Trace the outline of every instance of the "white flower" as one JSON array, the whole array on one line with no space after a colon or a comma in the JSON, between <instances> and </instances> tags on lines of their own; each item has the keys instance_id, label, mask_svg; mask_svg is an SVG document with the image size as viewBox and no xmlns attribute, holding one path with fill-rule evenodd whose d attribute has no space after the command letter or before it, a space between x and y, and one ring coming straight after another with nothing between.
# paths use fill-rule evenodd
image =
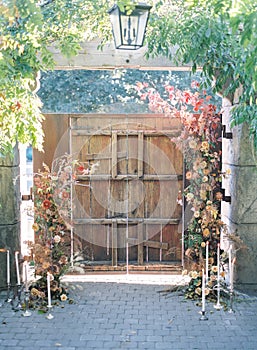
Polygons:
<instances>
[{"instance_id":1,"label":"white flower","mask_svg":"<svg viewBox=\"0 0 257 350\"><path fill-rule=\"evenodd\" d=\"M194 198L194 194L192 193L188 193L186 196L187 201L189 201L193 199Z\"/></svg>"},{"instance_id":2,"label":"white flower","mask_svg":"<svg viewBox=\"0 0 257 350\"><path fill-rule=\"evenodd\" d=\"M54 241L57 245L61 240L61 237L59 235L55 235L54 237Z\"/></svg>"}]
</instances>

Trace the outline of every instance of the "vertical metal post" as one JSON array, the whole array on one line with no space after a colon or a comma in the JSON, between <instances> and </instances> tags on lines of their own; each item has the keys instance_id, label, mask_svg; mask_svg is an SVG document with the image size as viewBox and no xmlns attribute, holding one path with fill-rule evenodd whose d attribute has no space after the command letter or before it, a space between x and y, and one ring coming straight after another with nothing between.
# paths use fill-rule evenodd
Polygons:
<instances>
[{"instance_id":1,"label":"vertical metal post","mask_svg":"<svg viewBox=\"0 0 257 350\"><path fill-rule=\"evenodd\" d=\"M185 199L183 195L182 197L182 237L181 242L182 240L181 253L182 257L181 255L182 268L184 269L185 267L184 252L185 254L184 243L185 237L184 233L185 229ZM185 184L185 167L184 154L183 157L183 170L182 191L181 190L182 194L184 192Z\"/></svg>"},{"instance_id":2,"label":"vertical metal post","mask_svg":"<svg viewBox=\"0 0 257 350\"><path fill-rule=\"evenodd\" d=\"M129 228L128 224L129 212L129 197L128 178L128 173L129 169L128 164L129 160L129 156L128 152L129 152L128 133L128 118L127 121L127 127L126 146L126 171L127 175L126 186L126 196L127 194L126 203L126 273L129 274Z\"/></svg>"},{"instance_id":3,"label":"vertical metal post","mask_svg":"<svg viewBox=\"0 0 257 350\"><path fill-rule=\"evenodd\" d=\"M73 224L71 226L70 240L71 239L70 258L70 262L72 268L74 264L74 237ZM71 174L70 187L71 205L71 210L70 215L71 223L73 223L73 207L72 208L73 202L73 170L72 168ZM69 121L69 154L72 158L72 119L70 116Z\"/></svg>"}]
</instances>

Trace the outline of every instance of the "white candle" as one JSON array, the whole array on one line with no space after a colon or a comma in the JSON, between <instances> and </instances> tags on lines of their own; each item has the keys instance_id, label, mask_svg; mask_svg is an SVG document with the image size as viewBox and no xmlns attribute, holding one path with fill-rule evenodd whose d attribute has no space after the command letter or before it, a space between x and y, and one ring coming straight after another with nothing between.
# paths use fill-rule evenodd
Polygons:
<instances>
[{"instance_id":1,"label":"white candle","mask_svg":"<svg viewBox=\"0 0 257 350\"><path fill-rule=\"evenodd\" d=\"M204 269L202 269L202 312L204 315L205 311L205 278Z\"/></svg>"},{"instance_id":2,"label":"white candle","mask_svg":"<svg viewBox=\"0 0 257 350\"><path fill-rule=\"evenodd\" d=\"M10 253L8 249L7 252L7 285L10 285Z\"/></svg>"},{"instance_id":3,"label":"white candle","mask_svg":"<svg viewBox=\"0 0 257 350\"><path fill-rule=\"evenodd\" d=\"M208 270L209 264L208 265L209 260L208 262L209 248L209 241L207 241L206 244L206 283L208 283Z\"/></svg>"},{"instance_id":4,"label":"white candle","mask_svg":"<svg viewBox=\"0 0 257 350\"><path fill-rule=\"evenodd\" d=\"M26 260L23 265L24 265L24 274L25 290L27 293L28 289L28 263Z\"/></svg>"},{"instance_id":5,"label":"white candle","mask_svg":"<svg viewBox=\"0 0 257 350\"><path fill-rule=\"evenodd\" d=\"M236 259L237 258L233 258L231 265L230 280L230 287L231 291L233 291L233 287L234 275L234 266Z\"/></svg>"},{"instance_id":6,"label":"white candle","mask_svg":"<svg viewBox=\"0 0 257 350\"><path fill-rule=\"evenodd\" d=\"M50 274L48 271L47 276L47 284L48 300L48 307L51 307L51 298L50 283Z\"/></svg>"},{"instance_id":7,"label":"white candle","mask_svg":"<svg viewBox=\"0 0 257 350\"><path fill-rule=\"evenodd\" d=\"M16 250L15 255L16 268L17 280L17 285L20 285L20 278L19 265L18 258L19 252L17 251Z\"/></svg>"},{"instance_id":8,"label":"white candle","mask_svg":"<svg viewBox=\"0 0 257 350\"><path fill-rule=\"evenodd\" d=\"M218 243L217 248L217 265L218 275L217 277L218 281L218 285L220 281L220 243Z\"/></svg>"},{"instance_id":9,"label":"white candle","mask_svg":"<svg viewBox=\"0 0 257 350\"><path fill-rule=\"evenodd\" d=\"M229 250L229 271L230 283L230 287L232 291L233 285L233 278L232 263L232 245L230 245Z\"/></svg>"}]
</instances>

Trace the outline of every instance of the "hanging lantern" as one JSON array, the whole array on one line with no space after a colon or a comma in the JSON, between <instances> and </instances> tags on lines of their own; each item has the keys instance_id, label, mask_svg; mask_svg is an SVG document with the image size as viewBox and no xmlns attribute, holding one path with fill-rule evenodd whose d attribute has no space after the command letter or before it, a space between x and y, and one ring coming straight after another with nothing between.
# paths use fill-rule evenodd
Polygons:
<instances>
[{"instance_id":1,"label":"hanging lantern","mask_svg":"<svg viewBox=\"0 0 257 350\"><path fill-rule=\"evenodd\" d=\"M116 49L135 50L141 48L143 45L147 23L148 21L150 10L152 7L145 4L141 4L135 5L134 9L130 12L122 12L116 3L108 12L110 16L115 45Z\"/></svg>"}]
</instances>

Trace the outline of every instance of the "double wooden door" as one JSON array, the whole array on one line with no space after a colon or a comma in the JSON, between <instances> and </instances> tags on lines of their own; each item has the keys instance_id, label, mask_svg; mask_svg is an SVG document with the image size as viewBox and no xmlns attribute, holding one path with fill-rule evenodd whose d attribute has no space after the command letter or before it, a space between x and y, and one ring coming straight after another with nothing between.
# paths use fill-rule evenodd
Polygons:
<instances>
[{"instance_id":1,"label":"double wooden door","mask_svg":"<svg viewBox=\"0 0 257 350\"><path fill-rule=\"evenodd\" d=\"M141 264L145 262L168 261L181 261L181 208L177 202L178 191L182 189L183 171L183 156L170 139L180 134L180 125L178 120L155 114L114 115L106 114L89 114L70 116L70 151L73 157L91 169L90 173L77 173L76 180L72 193L74 206L73 213L74 232L82 241L89 259L100 262L111 261L113 265L126 261Z\"/></svg>"}]
</instances>

